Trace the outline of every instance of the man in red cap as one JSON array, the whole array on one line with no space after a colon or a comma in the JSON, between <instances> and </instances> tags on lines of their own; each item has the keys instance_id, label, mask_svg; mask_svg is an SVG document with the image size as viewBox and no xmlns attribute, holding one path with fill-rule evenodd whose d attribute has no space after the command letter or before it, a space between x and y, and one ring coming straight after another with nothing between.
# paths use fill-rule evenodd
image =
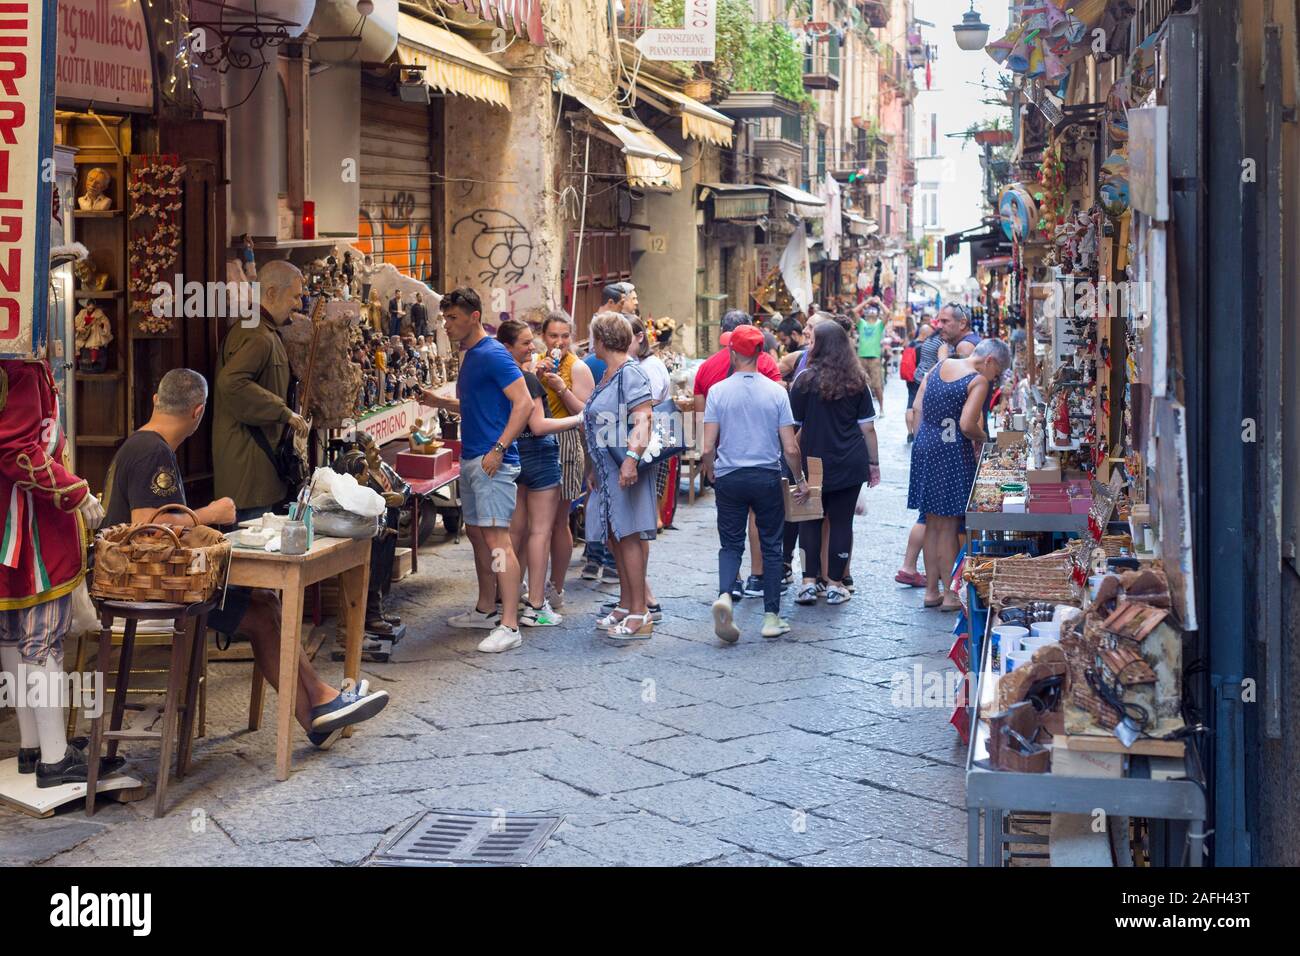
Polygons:
<instances>
[{"instance_id":1,"label":"man in red cap","mask_svg":"<svg viewBox=\"0 0 1300 956\"><path fill-rule=\"evenodd\" d=\"M797 479L797 496L808 492L788 394L782 386L758 373L758 363L764 354L764 333L752 325L741 325L731 333L728 345L729 377L710 388L704 413L702 467L716 487L719 539L719 595L713 606L715 632L721 640L734 644L740 633L733 620L732 584L737 578L744 550L747 519L752 510L763 554L762 591L764 602L763 637L776 638L789 631L789 624L780 618L781 562L784 516L780 463L782 456Z\"/></svg>"},{"instance_id":2,"label":"man in red cap","mask_svg":"<svg viewBox=\"0 0 1300 956\"><path fill-rule=\"evenodd\" d=\"M696 373L693 387L695 412L697 417L704 412L708 394L712 388L731 374L732 368L728 345L731 337L737 329L744 327L754 328L751 316L743 311L733 309L724 314L721 322L722 334L720 340L721 348L701 364ZM730 591L734 600L740 601L745 595L756 596L762 593L761 580L764 568L756 525L751 516L749 530L751 561L751 574L743 586L738 576ZM776 361L763 350L759 355L756 368L759 373L780 384L782 380Z\"/></svg>"}]
</instances>

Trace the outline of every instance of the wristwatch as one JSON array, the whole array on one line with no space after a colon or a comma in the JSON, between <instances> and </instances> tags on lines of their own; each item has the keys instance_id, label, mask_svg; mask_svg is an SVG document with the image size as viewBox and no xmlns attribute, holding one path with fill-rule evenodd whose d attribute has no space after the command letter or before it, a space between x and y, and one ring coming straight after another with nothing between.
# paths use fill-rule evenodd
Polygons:
<instances>
[{"instance_id":1,"label":"wristwatch","mask_svg":"<svg viewBox=\"0 0 1300 956\"><path fill-rule=\"evenodd\" d=\"M492 446L491 451L495 451L503 455L505 451L505 446L501 442L497 441Z\"/></svg>"}]
</instances>

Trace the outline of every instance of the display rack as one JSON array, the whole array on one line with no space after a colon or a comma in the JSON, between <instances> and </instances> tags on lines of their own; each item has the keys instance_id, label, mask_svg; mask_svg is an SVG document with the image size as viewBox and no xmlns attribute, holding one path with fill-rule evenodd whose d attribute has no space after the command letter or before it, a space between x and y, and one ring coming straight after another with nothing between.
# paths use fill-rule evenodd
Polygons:
<instances>
[{"instance_id":1,"label":"display rack","mask_svg":"<svg viewBox=\"0 0 1300 956\"><path fill-rule=\"evenodd\" d=\"M967 860L969 866L1004 866L1008 844L1026 842L1024 836L1010 833L1007 821L1011 812L1087 814L1103 811L1107 818L1132 817L1187 822L1187 866L1198 867L1203 865L1207 812L1205 780L1195 747L1184 747L1185 776L1180 779L1151 779L1151 757L1137 754L1130 755L1127 777L1080 777L1049 773L1026 773L996 770L987 766L989 730L982 720L993 701L994 682L988 641L983 641L984 651L975 692L975 713L966 764Z\"/></svg>"}]
</instances>

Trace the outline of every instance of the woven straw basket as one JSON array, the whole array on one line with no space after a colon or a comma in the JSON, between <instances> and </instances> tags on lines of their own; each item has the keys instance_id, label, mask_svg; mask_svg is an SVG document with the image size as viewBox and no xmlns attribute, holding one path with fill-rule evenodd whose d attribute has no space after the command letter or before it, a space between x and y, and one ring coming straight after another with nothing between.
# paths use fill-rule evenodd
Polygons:
<instances>
[{"instance_id":1,"label":"woven straw basket","mask_svg":"<svg viewBox=\"0 0 1300 956\"><path fill-rule=\"evenodd\" d=\"M95 544L96 561L91 592L95 597L122 601L191 604L207 601L224 581L231 553L231 544L222 533L198 523L194 512L181 505L168 505L157 510L146 523L117 525L104 530L97 536ZM180 529L170 525L151 523L168 511L184 512L194 522L194 526Z\"/></svg>"}]
</instances>

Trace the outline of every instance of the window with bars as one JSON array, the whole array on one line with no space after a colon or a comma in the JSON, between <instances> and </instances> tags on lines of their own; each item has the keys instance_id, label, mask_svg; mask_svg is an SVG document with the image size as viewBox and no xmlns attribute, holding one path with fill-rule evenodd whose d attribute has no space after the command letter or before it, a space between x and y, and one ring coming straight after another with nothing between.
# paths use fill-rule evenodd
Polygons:
<instances>
[{"instance_id":1,"label":"window with bars","mask_svg":"<svg viewBox=\"0 0 1300 956\"><path fill-rule=\"evenodd\" d=\"M827 138L825 129L819 128L817 132L817 154L816 181L820 183L824 181L826 175L827 165Z\"/></svg>"}]
</instances>

